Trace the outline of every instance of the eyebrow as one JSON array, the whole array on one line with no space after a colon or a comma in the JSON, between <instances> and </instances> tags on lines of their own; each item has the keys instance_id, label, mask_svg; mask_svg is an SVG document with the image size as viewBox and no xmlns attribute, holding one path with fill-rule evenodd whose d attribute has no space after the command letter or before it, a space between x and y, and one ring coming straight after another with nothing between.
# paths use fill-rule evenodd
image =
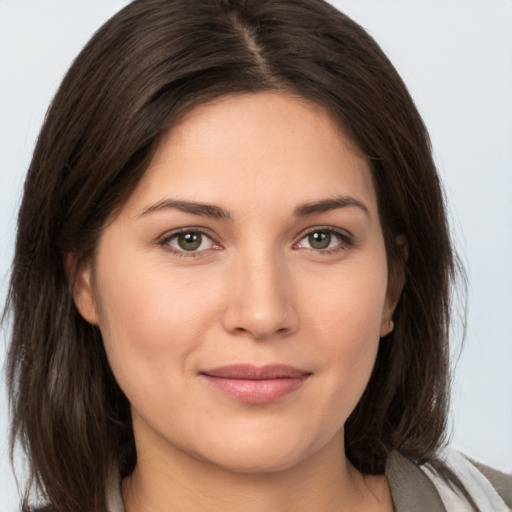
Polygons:
<instances>
[{"instance_id":1,"label":"eyebrow","mask_svg":"<svg viewBox=\"0 0 512 512\"><path fill-rule=\"evenodd\" d=\"M138 218L154 212L169 209L176 209L190 214L217 219L227 220L231 220L232 216L230 212L218 206L192 201L165 199L143 209ZM293 210L296 217L305 217L337 209L349 207L357 207L365 214L368 219L372 219L369 210L364 203L352 197L346 196L336 197L300 205Z\"/></svg>"},{"instance_id":2,"label":"eyebrow","mask_svg":"<svg viewBox=\"0 0 512 512\"><path fill-rule=\"evenodd\" d=\"M231 215L229 211L225 210L220 207L213 205L190 201L166 199L155 204L145 208L138 216L139 217L146 215L153 212L168 209L176 209L188 213L196 215L218 219L229 220L231 219Z\"/></svg>"},{"instance_id":3,"label":"eyebrow","mask_svg":"<svg viewBox=\"0 0 512 512\"><path fill-rule=\"evenodd\" d=\"M371 219L370 211L364 203L352 197L346 196L340 196L332 198L304 204L295 208L294 214L299 217L303 217L326 212L337 209L349 207L356 207L363 211L367 218Z\"/></svg>"}]
</instances>

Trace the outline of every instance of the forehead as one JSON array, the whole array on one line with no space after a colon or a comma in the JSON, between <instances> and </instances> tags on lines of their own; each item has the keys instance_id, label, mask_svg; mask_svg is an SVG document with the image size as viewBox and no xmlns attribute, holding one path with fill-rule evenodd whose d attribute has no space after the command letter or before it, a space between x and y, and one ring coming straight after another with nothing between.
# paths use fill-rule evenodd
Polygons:
<instances>
[{"instance_id":1,"label":"forehead","mask_svg":"<svg viewBox=\"0 0 512 512\"><path fill-rule=\"evenodd\" d=\"M369 164L325 109L302 98L278 92L229 95L193 108L163 138L153 160L129 202L134 207L169 196L202 202L219 203L231 209L245 211L250 208L261 209L284 207L292 208L297 204L342 195L350 195L369 203L369 209L376 208L375 192Z\"/></svg>"}]
</instances>

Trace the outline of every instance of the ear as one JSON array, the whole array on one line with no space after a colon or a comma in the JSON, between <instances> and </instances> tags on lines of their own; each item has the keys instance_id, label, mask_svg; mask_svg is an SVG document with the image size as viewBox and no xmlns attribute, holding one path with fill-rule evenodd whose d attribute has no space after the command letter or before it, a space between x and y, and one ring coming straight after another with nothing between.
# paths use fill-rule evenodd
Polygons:
<instances>
[{"instance_id":1,"label":"ear","mask_svg":"<svg viewBox=\"0 0 512 512\"><path fill-rule=\"evenodd\" d=\"M92 282L92 270L90 261L82 263L77 267L76 255L72 253L67 253L63 255L64 269L70 285L70 289L75 304L82 317L88 322L93 325L98 325L98 316L96 302L94 296Z\"/></svg>"},{"instance_id":2,"label":"ear","mask_svg":"<svg viewBox=\"0 0 512 512\"><path fill-rule=\"evenodd\" d=\"M395 240L398 249L396 257L390 269L386 297L381 323L380 338L387 336L394 328L394 323L392 319L395 310L401 295L405 282L405 272L408 253L408 246L407 241L404 235L398 235Z\"/></svg>"}]
</instances>

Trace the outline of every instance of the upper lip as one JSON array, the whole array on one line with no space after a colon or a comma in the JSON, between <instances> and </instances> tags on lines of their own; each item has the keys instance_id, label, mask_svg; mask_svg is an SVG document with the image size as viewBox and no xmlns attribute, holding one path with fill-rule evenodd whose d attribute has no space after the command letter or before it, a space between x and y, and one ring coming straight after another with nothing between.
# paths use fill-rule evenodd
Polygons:
<instances>
[{"instance_id":1,"label":"upper lip","mask_svg":"<svg viewBox=\"0 0 512 512\"><path fill-rule=\"evenodd\" d=\"M200 373L212 377L234 379L259 380L264 380L284 378L303 378L311 374L311 372L307 372L288 365L280 364L274 364L261 366L257 366L249 364L234 364L201 371Z\"/></svg>"}]
</instances>

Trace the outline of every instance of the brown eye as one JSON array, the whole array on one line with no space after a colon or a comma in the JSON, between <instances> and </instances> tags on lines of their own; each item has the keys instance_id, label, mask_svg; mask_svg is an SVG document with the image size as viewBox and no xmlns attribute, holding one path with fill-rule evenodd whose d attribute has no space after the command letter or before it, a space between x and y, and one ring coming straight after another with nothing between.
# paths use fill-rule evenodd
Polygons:
<instances>
[{"instance_id":1,"label":"brown eye","mask_svg":"<svg viewBox=\"0 0 512 512\"><path fill-rule=\"evenodd\" d=\"M214 247L214 243L210 237L200 231L195 231L191 230L189 231L184 231L176 233L165 240L164 243L171 247L176 252L186 252L190 253L203 251Z\"/></svg>"},{"instance_id":2,"label":"brown eye","mask_svg":"<svg viewBox=\"0 0 512 512\"><path fill-rule=\"evenodd\" d=\"M295 247L301 249L308 249L329 254L333 252L344 250L350 246L352 242L350 236L333 229L326 228L313 230L303 236Z\"/></svg>"},{"instance_id":3,"label":"brown eye","mask_svg":"<svg viewBox=\"0 0 512 512\"><path fill-rule=\"evenodd\" d=\"M177 240L178 246L182 249L186 251L192 251L196 250L201 246L202 240L202 234L198 233L191 232L189 233L183 233L177 236Z\"/></svg>"},{"instance_id":4,"label":"brown eye","mask_svg":"<svg viewBox=\"0 0 512 512\"><path fill-rule=\"evenodd\" d=\"M328 248L330 246L332 238L332 234L327 231L316 231L309 234L308 237L308 241L311 248L320 250Z\"/></svg>"}]
</instances>

